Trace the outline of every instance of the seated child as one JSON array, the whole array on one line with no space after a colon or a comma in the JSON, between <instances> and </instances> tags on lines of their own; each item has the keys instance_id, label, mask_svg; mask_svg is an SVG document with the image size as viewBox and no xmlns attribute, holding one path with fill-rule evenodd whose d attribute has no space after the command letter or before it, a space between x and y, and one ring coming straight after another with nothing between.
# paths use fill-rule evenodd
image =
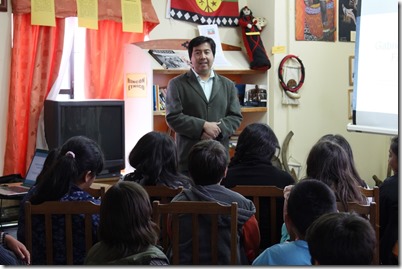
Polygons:
<instances>
[{"instance_id":1,"label":"seated child","mask_svg":"<svg viewBox=\"0 0 402 269\"><path fill-rule=\"evenodd\" d=\"M306 230L317 218L326 213L337 212L336 200L334 192L324 183L314 179L305 179L294 185L289 194L287 209L287 215L285 215L285 222L288 230L296 236L295 241L280 243L272 246L266 249L253 261L252 265L311 265L311 258L305 238Z\"/></svg>"},{"instance_id":2,"label":"seated child","mask_svg":"<svg viewBox=\"0 0 402 269\"><path fill-rule=\"evenodd\" d=\"M399 219L398 215L399 211L399 200L400 194L399 190L398 163L398 136L394 136L391 140L389 151L388 163L394 174L386 179L384 181L381 185L379 191L380 203L379 201L380 221L380 256L381 264L386 265L397 265L398 263L393 254L392 250L398 240L399 232Z\"/></svg>"},{"instance_id":3,"label":"seated child","mask_svg":"<svg viewBox=\"0 0 402 269\"><path fill-rule=\"evenodd\" d=\"M368 265L372 264L376 242L375 232L368 220L354 213L342 212L336 212L323 215L312 224L307 231L306 238L312 259L312 263L316 265Z\"/></svg>"},{"instance_id":4,"label":"seated child","mask_svg":"<svg viewBox=\"0 0 402 269\"><path fill-rule=\"evenodd\" d=\"M60 201L64 202L73 201L90 201L100 205L100 200L93 197L85 191L93 182L98 174L102 171L104 163L103 153L99 145L93 140L84 136L73 136L62 145L50 167L49 166L39 180L31 196L28 200L34 205L49 201ZM46 245L45 238L45 219L41 216L32 216L32 247L31 260L33 265L42 265L47 264L45 252ZM53 264L58 265L63 265L67 264L65 252L66 236L64 226L65 220L64 216L53 215L53 238ZM85 257L85 240L84 217L81 215L73 215L73 240L74 244L73 255L73 265L82 265ZM99 215L95 213L92 217L93 234L92 235L93 243L97 243L97 230L99 223ZM21 227L25 227L25 219L23 215L20 215L18 225L21 230L19 234L26 238Z\"/></svg>"},{"instance_id":5,"label":"seated child","mask_svg":"<svg viewBox=\"0 0 402 269\"><path fill-rule=\"evenodd\" d=\"M158 240L157 225L151 220L152 216L152 208L148 194L140 184L133 182L123 181L117 183L110 188L102 199L100 209L99 242L92 246L87 255L85 261L85 265L168 265L169 261L163 252L156 245Z\"/></svg>"},{"instance_id":6,"label":"seated child","mask_svg":"<svg viewBox=\"0 0 402 269\"><path fill-rule=\"evenodd\" d=\"M257 220L255 218L256 209L253 203L240 194L219 184L226 173L228 164L228 154L224 146L216 140L202 140L191 148L188 160L188 167L189 173L195 184L189 189L185 189L179 194L174 197L172 201L213 201L228 205L234 202L238 202L238 229L240 253L238 263L249 265L256 255L260 244L260 234ZM192 259L191 220L191 216L185 216L180 219L182 229L180 232L180 264L192 264ZM219 243L218 264L224 265L228 265L230 261L230 222L222 221L219 228ZM200 236L206 239L201 241L200 248L200 252L205 252L207 255L200 255L207 258L200 260L200 265L210 264L210 246L209 233L208 229L202 229L203 221L200 224ZM189 223L189 225L184 225L181 223Z\"/></svg>"}]
</instances>

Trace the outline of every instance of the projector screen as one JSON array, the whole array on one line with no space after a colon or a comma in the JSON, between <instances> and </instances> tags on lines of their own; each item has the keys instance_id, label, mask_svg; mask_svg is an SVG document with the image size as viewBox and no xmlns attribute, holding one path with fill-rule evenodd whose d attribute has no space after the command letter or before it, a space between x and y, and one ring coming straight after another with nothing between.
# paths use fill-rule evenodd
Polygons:
<instances>
[{"instance_id":1,"label":"projector screen","mask_svg":"<svg viewBox=\"0 0 402 269\"><path fill-rule=\"evenodd\" d=\"M390 135L394 135L398 134L398 27L398 0L392 0L380 1L378 0L360 0L358 9L359 11L357 18L355 51L354 70L353 107L353 123L347 126L347 131L356 131Z\"/></svg>"}]
</instances>

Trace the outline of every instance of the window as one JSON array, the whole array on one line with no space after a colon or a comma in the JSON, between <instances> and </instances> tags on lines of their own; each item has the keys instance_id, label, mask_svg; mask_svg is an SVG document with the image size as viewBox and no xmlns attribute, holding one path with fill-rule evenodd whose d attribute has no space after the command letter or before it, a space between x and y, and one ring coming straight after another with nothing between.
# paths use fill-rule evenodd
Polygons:
<instances>
[{"instance_id":1,"label":"window","mask_svg":"<svg viewBox=\"0 0 402 269\"><path fill-rule=\"evenodd\" d=\"M64 44L73 44L70 46L65 46L66 49L63 50L63 57L65 57L69 60L63 62L58 75L61 76L61 81L59 94L57 96L57 100L74 99L84 99L84 85L85 63L85 51L86 45L85 41L86 33L86 28L78 27L78 17L70 17L66 19L66 24Z\"/></svg>"}]
</instances>

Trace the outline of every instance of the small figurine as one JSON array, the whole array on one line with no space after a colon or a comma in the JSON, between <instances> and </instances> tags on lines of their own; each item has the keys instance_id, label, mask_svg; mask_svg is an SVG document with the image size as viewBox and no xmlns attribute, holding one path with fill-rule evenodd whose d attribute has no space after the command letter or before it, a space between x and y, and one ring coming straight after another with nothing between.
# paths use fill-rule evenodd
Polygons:
<instances>
[{"instance_id":1,"label":"small figurine","mask_svg":"<svg viewBox=\"0 0 402 269\"><path fill-rule=\"evenodd\" d=\"M240 11L239 25L242 27L242 32L243 42L247 52L249 58L250 64L250 69L267 70L271 67L270 61L267 55L261 39L260 33L262 29L266 24L266 20L263 18L259 18L253 17L252 12L246 5Z\"/></svg>"}]
</instances>

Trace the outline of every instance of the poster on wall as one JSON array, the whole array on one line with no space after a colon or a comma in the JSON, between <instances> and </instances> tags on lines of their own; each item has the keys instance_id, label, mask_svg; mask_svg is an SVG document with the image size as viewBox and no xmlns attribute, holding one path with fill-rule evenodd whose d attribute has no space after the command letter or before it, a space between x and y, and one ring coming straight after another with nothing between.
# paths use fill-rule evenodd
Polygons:
<instances>
[{"instance_id":1,"label":"poster on wall","mask_svg":"<svg viewBox=\"0 0 402 269\"><path fill-rule=\"evenodd\" d=\"M340 42L355 42L356 32L356 23L358 0L339 0L338 8L339 28L339 37L338 37Z\"/></svg>"},{"instance_id":2,"label":"poster on wall","mask_svg":"<svg viewBox=\"0 0 402 269\"><path fill-rule=\"evenodd\" d=\"M295 11L296 19L295 31L297 41L328 41L332 42L336 41L336 0L296 0L296 7Z\"/></svg>"},{"instance_id":3,"label":"poster on wall","mask_svg":"<svg viewBox=\"0 0 402 269\"><path fill-rule=\"evenodd\" d=\"M146 73L127 73L126 76L126 97L131 98L145 98L147 95L146 86L147 88L147 77Z\"/></svg>"}]
</instances>

